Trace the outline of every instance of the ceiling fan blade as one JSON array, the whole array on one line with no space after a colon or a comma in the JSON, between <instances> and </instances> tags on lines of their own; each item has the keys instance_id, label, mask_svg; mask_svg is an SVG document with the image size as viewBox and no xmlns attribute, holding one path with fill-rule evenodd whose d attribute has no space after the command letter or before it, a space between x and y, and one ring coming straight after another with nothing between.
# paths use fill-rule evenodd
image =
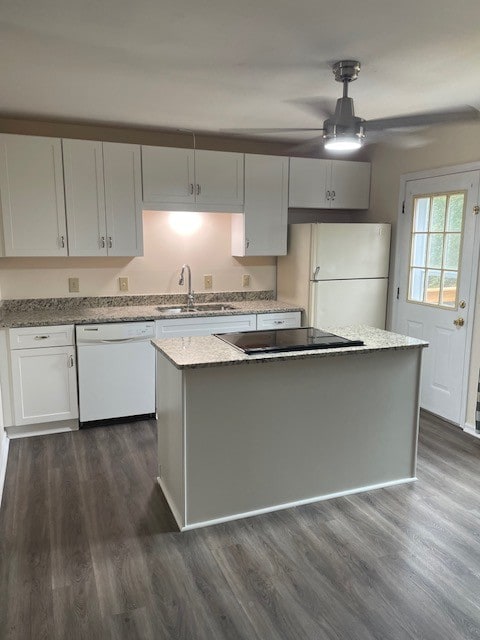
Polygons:
<instances>
[{"instance_id":1,"label":"ceiling fan blade","mask_svg":"<svg viewBox=\"0 0 480 640\"><path fill-rule=\"evenodd\" d=\"M422 127L437 124L446 124L456 122L463 122L480 119L480 112L473 107L468 106L455 110L430 112L387 118L371 120L367 120L366 125L367 132L401 128L406 127Z\"/></svg>"},{"instance_id":2,"label":"ceiling fan blade","mask_svg":"<svg viewBox=\"0 0 480 640\"><path fill-rule=\"evenodd\" d=\"M304 153L318 152L322 145L321 142L322 138L319 136L309 140L303 143L294 145L290 147L290 151L295 155L300 155Z\"/></svg>"},{"instance_id":3,"label":"ceiling fan blade","mask_svg":"<svg viewBox=\"0 0 480 640\"><path fill-rule=\"evenodd\" d=\"M308 131L312 132L319 131L323 131L323 128L253 128L251 129L242 128L238 129L223 129L220 131L231 133L239 133L243 134L248 133L255 133L259 134L266 133L282 133Z\"/></svg>"},{"instance_id":4,"label":"ceiling fan blade","mask_svg":"<svg viewBox=\"0 0 480 640\"><path fill-rule=\"evenodd\" d=\"M290 103L300 108L305 112L318 118L322 121L331 117L335 111L336 100L324 97L313 97L309 98L301 98L288 101Z\"/></svg>"}]
</instances>

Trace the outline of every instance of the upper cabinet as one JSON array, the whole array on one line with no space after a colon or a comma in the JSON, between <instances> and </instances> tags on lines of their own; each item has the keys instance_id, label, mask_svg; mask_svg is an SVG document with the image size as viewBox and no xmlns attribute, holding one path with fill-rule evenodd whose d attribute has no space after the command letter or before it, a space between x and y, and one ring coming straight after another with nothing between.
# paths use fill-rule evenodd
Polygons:
<instances>
[{"instance_id":1,"label":"upper cabinet","mask_svg":"<svg viewBox=\"0 0 480 640\"><path fill-rule=\"evenodd\" d=\"M223 212L243 212L244 192L244 155L238 153L142 146L143 208L175 210Z\"/></svg>"},{"instance_id":2,"label":"upper cabinet","mask_svg":"<svg viewBox=\"0 0 480 640\"><path fill-rule=\"evenodd\" d=\"M290 208L299 208L367 209L369 205L370 181L370 163L362 162L301 158L290 158L289 203Z\"/></svg>"},{"instance_id":3,"label":"upper cabinet","mask_svg":"<svg viewBox=\"0 0 480 640\"><path fill-rule=\"evenodd\" d=\"M285 255L287 251L288 180L288 157L256 155L245 154L245 193L244 214L236 214L232 220L232 256L270 256Z\"/></svg>"},{"instance_id":4,"label":"upper cabinet","mask_svg":"<svg viewBox=\"0 0 480 640\"><path fill-rule=\"evenodd\" d=\"M11 256L67 256L67 233L66 226L61 139L51 138L0 134L0 196L4 241L0 255Z\"/></svg>"}]
</instances>

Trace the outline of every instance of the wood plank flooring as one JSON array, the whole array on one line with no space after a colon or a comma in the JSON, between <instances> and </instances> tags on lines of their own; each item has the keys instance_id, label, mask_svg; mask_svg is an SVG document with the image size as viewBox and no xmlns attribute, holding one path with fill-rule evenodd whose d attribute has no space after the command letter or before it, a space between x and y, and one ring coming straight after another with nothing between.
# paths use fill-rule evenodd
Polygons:
<instances>
[{"instance_id":1,"label":"wood plank flooring","mask_svg":"<svg viewBox=\"0 0 480 640\"><path fill-rule=\"evenodd\" d=\"M419 453L418 482L292 509L180 534L156 482L156 439L154 422L143 422L12 441L0 520L0 639L5 640L138 640L460 640L480 637L480 442L428 415L422 415Z\"/></svg>"}]
</instances>

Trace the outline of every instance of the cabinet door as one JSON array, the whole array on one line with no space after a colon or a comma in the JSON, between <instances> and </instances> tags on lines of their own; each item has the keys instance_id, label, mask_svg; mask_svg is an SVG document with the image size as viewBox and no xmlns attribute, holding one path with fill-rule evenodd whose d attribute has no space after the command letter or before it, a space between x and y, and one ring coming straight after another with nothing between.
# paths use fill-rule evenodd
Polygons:
<instances>
[{"instance_id":1,"label":"cabinet door","mask_svg":"<svg viewBox=\"0 0 480 640\"><path fill-rule=\"evenodd\" d=\"M287 251L288 182L288 157L253 155L247 154L245 158L245 197L244 214L235 216L232 222L232 254L239 256L268 256L285 255Z\"/></svg>"},{"instance_id":2,"label":"cabinet door","mask_svg":"<svg viewBox=\"0 0 480 640\"><path fill-rule=\"evenodd\" d=\"M103 143L107 238L107 248L109 256L136 256L143 255L143 233L142 216L140 147L136 145L113 143Z\"/></svg>"},{"instance_id":3,"label":"cabinet door","mask_svg":"<svg viewBox=\"0 0 480 640\"><path fill-rule=\"evenodd\" d=\"M330 190L331 196L331 202L330 207L338 209L367 209L369 206L370 182L370 171L371 167L370 163L362 162L341 161L333 160L331 170Z\"/></svg>"},{"instance_id":4,"label":"cabinet door","mask_svg":"<svg viewBox=\"0 0 480 640\"><path fill-rule=\"evenodd\" d=\"M96 256L107 255L105 215L105 201L102 142L79 140L62 140L63 153L68 237L69 256Z\"/></svg>"},{"instance_id":5,"label":"cabinet door","mask_svg":"<svg viewBox=\"0 0 480 640\"><path fill-rule=\"evenodd\" d=\"M71 346L34 349L25 349L12 351L11 355L15 426L37 423L74 419L78 417L76 371L74 359L75 349Z\"/></svg>"},{"instance_id":6,"label":"cabinet door","mask_svg":"<svg viewBox=\"0 0 480 640\"><path fill-rule=\"evenodd\" d=\"M330 206L326 193L331 170L331 161L327 160L306 158L290 158L289 197L289 206L293 208L325 208Z\"/></svg>"},{"instance_id":7,"label":"cabinet door","mask_svg":"<svg viewBox=\"0 0 480 640\"><path fill-rule=\"evenodd\" d=\"M193 149L183 149L147 146L142 146L142 165L143 199L147 206L156 204L181 203L195 204L194 154Z\"/></svg>"},{"instance_id":8,"label":"cabinet door","mask_svg":"<svg viewBox=\"0 0 480 640\"><path fill-rule=\"evenodd\" d=\"M195 181L196 203L200 205L214 205L218 208L223 206L226 213L230 206L241 207L244 201L244 155L239 153L196 150L195 155Z\"/></svg>"},{"instance_id":9,"label":"cabinet door","mask_svg":"<svg viewBox=\"0 0 480 640\"><path fill-rule=\"evenodd\" d=\"M198 336L209 335L216 333L227 333L241 331L250 331L256 329L256 314L249 314L247 315L188 318L171 319L159 320L155 322L157 338Z\"/></svg>"},{"instance_id":10,"label":"cabinet door","mask_svg":"<svg viewBox=\"0 0 480 640\"><path fill-rule=\"evenodd\" d=\"M60 139L40 137L3 134L0 137L0 193L3 222L5 250L5 256L67 256L66 224L61 143Z\"/></svg>"}]
</instances>

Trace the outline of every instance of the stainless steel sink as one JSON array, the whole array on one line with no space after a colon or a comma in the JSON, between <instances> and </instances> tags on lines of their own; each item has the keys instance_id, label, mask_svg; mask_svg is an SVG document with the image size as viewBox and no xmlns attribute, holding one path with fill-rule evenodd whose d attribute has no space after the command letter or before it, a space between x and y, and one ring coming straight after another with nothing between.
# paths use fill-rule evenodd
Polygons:
<instances>
[{"instance_id":1,"label":"stainless steel sink","mask_svg":"<svg viewBox=\"0 0 480 640\"><path fill-rule=\"evenodd\" d=\"M217 303L216 304L202 303L203 304L198 304L193 307L187 307L187 305L179 305L175 307L166 308L164 307L157 307L158 311L165 314L173 314L190 313L195 312L197 313L213 311L226 311L235 309L235 306L227 304Z\"/></svg>"}]
</instances>

